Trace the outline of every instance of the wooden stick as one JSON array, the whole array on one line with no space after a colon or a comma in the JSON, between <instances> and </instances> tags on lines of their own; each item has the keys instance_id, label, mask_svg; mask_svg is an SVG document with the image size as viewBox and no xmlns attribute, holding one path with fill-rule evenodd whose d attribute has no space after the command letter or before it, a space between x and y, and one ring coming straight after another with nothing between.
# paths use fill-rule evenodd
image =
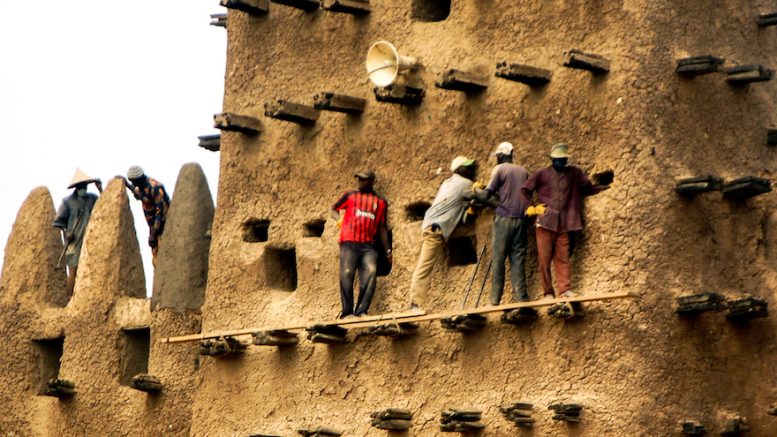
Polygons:
<instances>
[{"instance_id":1,"label":"wooden stick","mask_svg":"<svg viewBox=\"0 0 777 437\"><path fill-rule=\"evenodd\" d=\"M459 310L453 310L431 314L418 313L418 311L387 314L357 318L339 319L322 323L309 322L285 327L263 327L195 334L173 337L160 338L160 343L175 343L190 342L229 336L235 336L250 335L250 333L277 330L286 330L290 331L301 330L314 325L334 325L344 327L348 329L365 328L381 325L387 322L406 323L431 321L449 317L472 314L485 314L523 308L550 306L560 303L569 302L581 302L598 301L628 298L638 298L639 294L632 292L615 293L592 295L569 298L562 298L524 302Z\"/></svg>"}]
</instances>

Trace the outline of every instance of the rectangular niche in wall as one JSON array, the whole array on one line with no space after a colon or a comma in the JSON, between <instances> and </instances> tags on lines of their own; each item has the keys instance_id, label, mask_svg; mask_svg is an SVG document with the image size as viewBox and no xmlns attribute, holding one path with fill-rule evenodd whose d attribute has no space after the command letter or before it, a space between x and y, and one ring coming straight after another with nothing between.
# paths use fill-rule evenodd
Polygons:
<instances>
[{"instance_id":1,"label":"rectangular niche in wall","mask_svg":"<svg viewBox=\"0 0 777 437\"><path fill-rule=\"evenodd\" d=\"M36 390L38 394L43 394L44 390L47 386L47 381L59 378L59 372L64 346L64 337L57 337L59 338L34 340L33 342L38 372L38 379L36 383Z\"/></svg>"},{"instance_id":2,"label":"rectangular niche in wall","mask_svg":"<svg viewBox=\"0 0 777 437\"><path fill-rule=\"evenodd\" d=\"M294 291L297 287L297 268L296 251L294 247L288 248L266 247L264 254L264 264L266 283L269 288L285 291Z\"/></svg>"},{"instance_id":3,"label":"rectangular niche in wall","mask_svg":"<svg viewBox=\"0 0 777 437\"><path fill-rule=\"evenodd\" d=\"M252 243L268 241L269 233L270 220L253 218L244 222L242 226L242 238L244 242Z\"/></svg>"},{"instance_id":4,"label":"rectangular niche in wall","mask_svg":"<svg viewBox=\"0 0 777 437\"><path fill-rule=\"evenodd\" d=\"M451 8L451 0L412 0L411 19L418 21L430 22L443 21L449 17Z\"/></svg>"},{"instance_id":5,"label":"rectangular niche in wall","mask_svg":"<svg viewBox=\"0 0 777 437\"><path fill-rule=\"evenodd\" d=\"M120 371L119 382L123 385L130 385L133 377L139 374L143 374L148 373L148 365L150 350L150 328L146 327L131 329L122 329L118 347Z\"/></svg>"},{"instance_id":6,"label":"rectangular niche in wall","mask_svg":"<svg viewBox=\"0 0 777 437\"><path fill-rule=\"evenodd\" d=\"M423 220L426 212L431 206L430 202L424 201L416 201L418 202L413 202L405 206L405 216L407 220L412 221L419 221Z\"/></svg>"},{"instance_id":7,"label":"rectangular niche in wall","mask_svg":"<svg viewBox=\"0 0 777 437\"><path fill-rule=\"evenodd\" d=\"M303 224L303 237L320 237L324 234L326 220L322 219L315 219L307 222Z\"/></svg>"},{"instance_id":8,"label":"rectangular niche in wall","mask_svg":"<svg viewBox=\"0 0 777 437\"><path fill-rule=\"evenodd\" d=\"M460 266L473 264L477 263L476 238L474 237L453 237L448 240L447 245L448 264L451 266Z\"/></svg>"}]
</instances>

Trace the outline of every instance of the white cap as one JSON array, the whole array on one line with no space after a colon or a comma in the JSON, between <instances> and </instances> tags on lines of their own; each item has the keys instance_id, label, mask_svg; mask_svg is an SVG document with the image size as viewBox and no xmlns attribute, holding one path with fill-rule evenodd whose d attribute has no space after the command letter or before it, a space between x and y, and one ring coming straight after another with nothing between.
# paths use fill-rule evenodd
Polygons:
<instances>
[{"instance_id":1,"label":"white cap","mask_svg":"<svg viewBox=\"0 0 777 437\"><path fill-rule=\"evenodd\" d=\"M128 179L136 179L141 177L145 174L143 170L140 166L134 165L128 169L127 175Z\"/></svg>"},{"instance_id":2,"label":"white cap","mask_svg":"<svg viewBox=\"0 0 777 437\"><path fill-rule=\"evenodd\" d=\"M457 169L462 166L470 166L474 164L476 160L474 160L461 155L456 157L452 160L451 167L450 166L451 171L455 171Z\"/></svg>"},{"instance_id":3,"label":"white cap","mask_svg":"<svg viewBox=\"0 0 777 437\"><path fill-rule=\"evenodd\" d=\"M497 154L506 155L510 155L514 150L514 148L512 144L508 142L503 142L499 144L494 153L494 155L499 155Z\"/></svg>"}]
</instances>

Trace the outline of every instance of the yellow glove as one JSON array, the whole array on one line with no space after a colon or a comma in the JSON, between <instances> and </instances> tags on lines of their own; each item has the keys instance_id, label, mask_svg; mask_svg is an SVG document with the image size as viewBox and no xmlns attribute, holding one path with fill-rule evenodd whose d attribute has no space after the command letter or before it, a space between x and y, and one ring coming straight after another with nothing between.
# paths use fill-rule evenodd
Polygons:
<instances>
[{"instance_id":1,"label":"yellow glove","mask_svg":"<svg viewBox=\"0 0 777 437\"><path fill-rule=\"evenodd\" d=\"M544 204L540 204L535 206L530 206L527 208L526 215L530 217L534 216L543 215L544 215L546 211L546 207Z\"/></svg>"},{"instance_id":2,"label":"yellow glove","mask_svg":"<svg viewBox=\"0 0 777 437\"><path fill-rule=\"evenodd\" d=\"M473 190L476 189L482 190L485 189L485 185L484 185L480 182L479 181L475 181L473 184Z\"/></svg>"},{"instance_id":3,"label":"yellow glove","mask_svg":"<svg viewBox=\"0 0 777 437\"><path fill-rule=\"evenodd\" d=\"M344 216L341 216L337 221L337 226L339 230L342 227Z\"/></svg>"}]
</instances>

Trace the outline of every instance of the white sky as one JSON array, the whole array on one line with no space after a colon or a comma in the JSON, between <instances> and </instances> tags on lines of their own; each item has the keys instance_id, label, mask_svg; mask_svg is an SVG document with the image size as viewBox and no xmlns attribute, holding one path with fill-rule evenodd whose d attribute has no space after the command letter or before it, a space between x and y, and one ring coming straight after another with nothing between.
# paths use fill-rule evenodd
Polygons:
<instances>
[{"instance_id":1,"label":"white sky","mask_svg":"<svg viewBox=\"0 0 777 437\"><path fill-rule=\"evenodd\" d=\"M198 148L196 136L219 132L212 129L212 114L221 112L226 51L226 29L209 25L209 14L226 12L215 0L138 0L127 2L84 0L75 3L58 0L17 1L0 0L0 14L4 19L0 29L0 176L0 260L19 208L33 187L44 185L50 189L56 207L70 191L66 188L77 166L93 177L107 181L116 174L125 174L129 165L138 164L151 176L161 181L172 195L179 168L187 162L197 162L204 168L214 198L217 190L219 154ZM148 231L139 203L130 198L147 277L147 290L151 289L153 275L147 241Z\"/></svg>"}]
</instances>

